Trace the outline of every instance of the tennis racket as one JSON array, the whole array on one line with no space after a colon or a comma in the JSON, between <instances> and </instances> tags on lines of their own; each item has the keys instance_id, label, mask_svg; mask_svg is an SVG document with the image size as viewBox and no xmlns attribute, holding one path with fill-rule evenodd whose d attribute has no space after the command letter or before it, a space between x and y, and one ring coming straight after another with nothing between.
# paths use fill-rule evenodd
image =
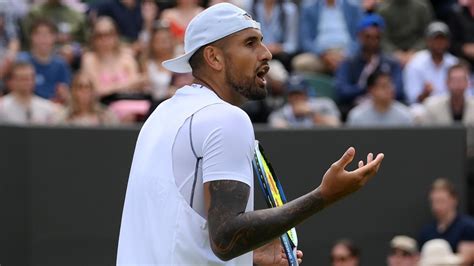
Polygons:
<instances>
[{"instance_id":1,"label":"tennis racket","mask_svg":"<svg viewBox=\"0 0 474 266\"><path fill-rule=\"evenodd\" d=\"M284 192L278 178L277 178L271 165L264 154L263 146L257 141L255 141L254 154L253 167L267 204L269 208L277 207L281 206L287 202ZM298 266L297 256L296 254L298 241L295 228L292 228L281 236L280 237L281 242L288 260L289 266Z\"/></svg>"}]
</instances>

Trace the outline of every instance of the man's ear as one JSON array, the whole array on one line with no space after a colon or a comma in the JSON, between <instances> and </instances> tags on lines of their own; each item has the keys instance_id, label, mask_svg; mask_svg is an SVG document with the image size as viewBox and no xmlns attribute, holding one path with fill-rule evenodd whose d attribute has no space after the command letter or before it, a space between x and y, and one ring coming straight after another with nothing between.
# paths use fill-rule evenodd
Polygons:
<instances>
[{"instance_id":1,"label":"man's ear","mask_svg":"<svg viewBox=\"0 0 474 266\"><path fill-rule=\"evenodd\" d=\"M208 66L212 69L216 71L221 71L224 67L224 57L223 53L221 49L215 46L208 46L204 48L203 55L205 61Z\"/></svg>"}]
</instances>

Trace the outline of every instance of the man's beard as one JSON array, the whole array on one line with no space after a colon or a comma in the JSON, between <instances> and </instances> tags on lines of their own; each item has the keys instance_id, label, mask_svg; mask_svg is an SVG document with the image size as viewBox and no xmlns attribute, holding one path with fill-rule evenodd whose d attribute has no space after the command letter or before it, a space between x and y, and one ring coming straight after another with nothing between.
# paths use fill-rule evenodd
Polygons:
<instances>
[{"instance_id":1,"label":"man's beard","mask_svg":"<svg viewBox=\"0 0 474 266\"><path fill-rule=\"evenodd\" d=\"M237 92L244 97L249 100L261 100L265 98L267 94L267 91L265 87L262 88L257 85L256 80L257 76L256 75L250 78L242 77L238 77L239 71L235 71L234 67L230 59L226 59L226 68L225 72L226 82Z\"/></svg>"}]
</instances>

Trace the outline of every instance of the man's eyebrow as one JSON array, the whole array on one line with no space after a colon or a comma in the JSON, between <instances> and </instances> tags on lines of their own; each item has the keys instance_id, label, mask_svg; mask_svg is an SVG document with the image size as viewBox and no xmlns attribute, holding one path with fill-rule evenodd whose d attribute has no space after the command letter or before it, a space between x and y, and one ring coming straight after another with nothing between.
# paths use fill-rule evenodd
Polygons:
<instances>
[{"instance_id":1,"label":"man's eyebrow","mask_svg":"<svg viewBox=\"0 0 474 266\"><path fill-rule=\"evenodd\" d=\"M253 41L263 41L263 36L261 35L259 36L253 36L247 37L244 41L244 42Z\"/></svg>"}]
</instances>

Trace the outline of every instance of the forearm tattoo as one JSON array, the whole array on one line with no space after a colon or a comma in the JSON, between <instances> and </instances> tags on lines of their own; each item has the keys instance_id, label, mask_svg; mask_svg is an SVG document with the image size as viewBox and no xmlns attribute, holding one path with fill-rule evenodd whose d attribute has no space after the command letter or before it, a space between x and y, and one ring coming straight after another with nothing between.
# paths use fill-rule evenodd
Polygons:
<instances>
[{"instance_id":1,"label":"forearm tattoo","mask_svg":"<svg viewBox=\"0 0 474 266\"><path fill-rule=\"evenodd\" d=\"M261 210L250 212L245 212L250 190L249 186L241 182L235 181L225 180L223 181L212 181L209 186L210 202L208 213L208 221L211 246L215 254L220 258L224 260L229 260L257 248L281 235L285 232L303 221L313 214L324 208L325 204L317 189L280 207Z\"/></svg>"}]
</instances>

